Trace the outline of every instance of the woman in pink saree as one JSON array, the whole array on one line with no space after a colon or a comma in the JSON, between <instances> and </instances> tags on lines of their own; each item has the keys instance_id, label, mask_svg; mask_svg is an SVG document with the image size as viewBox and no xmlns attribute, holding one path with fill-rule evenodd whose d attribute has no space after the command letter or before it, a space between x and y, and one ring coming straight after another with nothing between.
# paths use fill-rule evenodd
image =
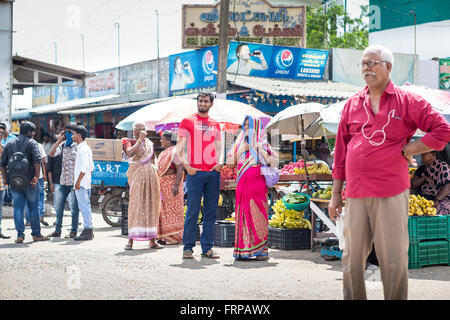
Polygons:
<instances>
[{"instance_id":1,"label":"woman in pink saree","mask_svg":"<svg viewBox=\"0 0 450 320\"><path fill-rule=\"evenodd\" d=\"M176 152L175 147L172 143L172 137L171 132L165 131L161 137L161 145L165 150L161 152L158 158L158 175L160 180L161 194L162 199L159 225L160 235L160 241L164 244L182 244L184 221L184 199L183 186L183 168L180 161L176 161Z\"/></svg>"},{"instance_id":2,"label":"woman in pink saree","mask_svg":"<svg viewBox=\"0 0 450 320\"><path fill-rule=\"evenodd\" d=\"M163 247L155 241L159 233L158 227L161 201L160 186L156 168L153 144L147 137L145 124L136 122L133 126L133 134L137 142L129 144L132 146L125 146L126 153L129 158L129 167L127 172L128 182L130 187L129 194L128 221L128 237L129 241L124 250L132 250L133 240L140 241L149 241L151 248L159 249Z\"/></svg>"},{"instance_id":3,"label":"woman in pink saree","mask_svg":"<svg viewBox=\"0 0 450 320\"><path fill-rule=\"evenodd\" d=\"M235 244L233 256L238 260L255 257L256 260L269 260L267 244L268 234L268 190L266 185L265 178L261 173L260 169L262 160L268 165L274 165L276 156L269 144L263 142L263 132L262 125L260 120L247 115L244 122L242 131L239 135L232 149L229 154L229 158L227 162L233 166L237 165L238 170L237 175L235 221Z\"/></svg>"}]
</instances>

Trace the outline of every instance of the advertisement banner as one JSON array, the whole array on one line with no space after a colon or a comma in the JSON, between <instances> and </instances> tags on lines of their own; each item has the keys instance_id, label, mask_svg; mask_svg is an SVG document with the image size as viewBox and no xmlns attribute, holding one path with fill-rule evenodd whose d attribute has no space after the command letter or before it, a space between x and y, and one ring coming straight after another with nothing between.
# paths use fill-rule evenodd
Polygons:
<instances>
[{"instance_id":1,"label":"advertisement banner","mask_svg":"<svg viewBox=\"0 0 450 320\"><path fill-rule=\"evenodd\" d=\"M218 46L215 46L188 52L187 52L169 56L169 96L173 96L191 94L197 93L201 91L206 92L212 92L216 90L217 80Z\"/></svg>"},{"instance_id":2,"label":"advertisement banner","mask_svg":"<svg viewBox=\"0 0 450 320\"><path fill-rule=\"evenodd\" d=\"M229 0L229 29L228 34L230 40L235 40L239 38L240 41L269 44L274 45L306 47L306 5L273 5L269 1L263 0ZM218 45L219 33L220 1L218 1L214 4L208 5L183 5L182 10L182 29L183 35L182 48L196 48Z\"/></svg>"},{"instance_id":3,"label":"advertisement banner","mask_svg":"<svg viewBox=\"0 0 450 320\"><path fill-rule=\"evenodd\" d=\"M97 76L86 79L86 97L97 97L114 94L118 94L119 90L118 81L118 72L117 68L107 70L98 72L97 71Z\"/></svg>"},{"instance_id":4,"label":"advertisement banner","mask_svg":"<svg viewBox=\"0 0 450 320\"><path fill-rule=\"evenodd\" d=\"M310 79L319 80L323 78L328 57L328 50L309 49L292 47L274 46L260 44L236 42L232 41L229 46L227 66L228 64L227 73L234 74L271 78L284 78L310 80Z\"/></svg>"},{"instance_id":5,"label":"advertisement banner","mask_svg":"<svg viewBox=\"0 0 450 320\"><path fill-rule=\"evenodd\" d=\"M447 59L440 59L439 62L439 88L442 89L450 89L450 58L445 58Z\"/></svg>"}]
</instances>

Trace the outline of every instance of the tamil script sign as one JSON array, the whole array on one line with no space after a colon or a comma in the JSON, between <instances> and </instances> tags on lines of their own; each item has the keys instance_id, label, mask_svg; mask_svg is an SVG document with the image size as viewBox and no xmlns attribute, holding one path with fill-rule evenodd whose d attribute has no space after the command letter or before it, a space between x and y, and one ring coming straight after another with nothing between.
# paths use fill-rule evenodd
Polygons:
<instances>
[{"instance_id":1,"label":"tamil script sign","mask_svg":"<svg viewBox=\"0 0 450 320\"><path fill-rule=\"evenodd\" d=\"M442 89L450 89L450 58L445 58L447 59L440 59L439 62L439 88Z\"/></svg>"},{"instance_id":2,"label":"tamil script sign","mask_svg":"<svg viewBox=\"0 0 450 320\"><path fill-rule=\"evenodd\" d=\"M306 36L305 32L306 24L306 10L305 6L273 6L268 2L264 0L235 0L231 0L229 6L230 10L229 19L229 38L234 40L275 45L306 47ZM217 45L219 37L219 17L220 1L215 5L183 5L182 10L182 15L183 19L182 24L183 39L182 48L197 48Z\"/></svg>"},{"instance_id":3,"label":"tamil script sign","mask_svg":"<svg viewBox=\"0 0 450 320\"><path fill-rule=\"evenodd\" d=\"M217 72L218 46L205 48L169 56L169 96L192 94L198 93L199 91L208 92L213 92L216 90L217 80L216 76Z\"/></svg>"},{"instance_id":4,"label":"tamil script sign","mask_svg":"<svg viewBox=\"0 0 450 320\"><path fill-rule=\"evenodd\" d=\"M328 57L328 50L323 50L299 48L293 47L275 46L251 43L242 43L232 41L229 46L227 66L227 73L268 78L285 78L311 80L318 80L323 79L326 64Z\"/></svg>"}]
</instances>

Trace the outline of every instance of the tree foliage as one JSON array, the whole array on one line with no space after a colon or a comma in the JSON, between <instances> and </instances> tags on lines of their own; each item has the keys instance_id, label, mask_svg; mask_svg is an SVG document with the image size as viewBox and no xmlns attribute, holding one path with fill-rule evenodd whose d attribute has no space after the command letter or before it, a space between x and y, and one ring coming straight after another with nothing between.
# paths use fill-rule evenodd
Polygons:
<instances>
[{"instance_id":1,"label":"tree foliage","mask_svg":"<svg viewBox=\"0 0 450 320\"><path fill-rule=\"evenodd\" d=\"M368 16L368 6L361 6L361 13L359 17L355 18L351 18L345 10L343 6L337 4L335 1L331 0L327 5L327 49L333 48L365 49L368 45L369 31L368 24L363 21L363 18ZM325 21L323 5L317 4L313 4L307 7L307 48L324 49L324 27Z\"/></svg>"}]
</instances>

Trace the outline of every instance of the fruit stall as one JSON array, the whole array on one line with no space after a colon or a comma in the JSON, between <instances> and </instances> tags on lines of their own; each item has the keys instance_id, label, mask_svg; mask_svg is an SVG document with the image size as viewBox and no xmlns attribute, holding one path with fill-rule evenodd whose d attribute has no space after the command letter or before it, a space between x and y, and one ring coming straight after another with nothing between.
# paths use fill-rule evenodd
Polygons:
<instances>
[{"instance_id":1,"label":"fruit stall","mask_svg":"<svg viewBox=\"0 0 450 320\"><path fill-rule=\"evenodd\" d=\"M321 160L305 161L301 159L295 162L288 162L280 171L279 182L276 187L279 189L284 186L295 186L297 194L308 196L307 206L299 213L295 214L295 209L285 209L283 206L289 198L288 196L284 201L278 200L272 208L276 212L281 212L281 215L276 216L272 222L272 227L282 226L288 230L293 224L290 220L295 217L304 219L308 221L309 237L309 246L314 252L315 248L314 238L315 240L317 233L316 227L321 231L325 231L327 227L336 235L336 229L334 224L322 210L328 207L328 203L331 197L332 185L333 180L330 169L327 163ZM279 217L283 215L283 210L285 210L283 219ZM345 191L342 192L345 200ZM315 218L317 214L320 219ZM307 208L311 209L311 213L308 209Z\"/></svg>"}]
</instances>

